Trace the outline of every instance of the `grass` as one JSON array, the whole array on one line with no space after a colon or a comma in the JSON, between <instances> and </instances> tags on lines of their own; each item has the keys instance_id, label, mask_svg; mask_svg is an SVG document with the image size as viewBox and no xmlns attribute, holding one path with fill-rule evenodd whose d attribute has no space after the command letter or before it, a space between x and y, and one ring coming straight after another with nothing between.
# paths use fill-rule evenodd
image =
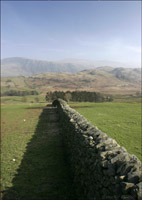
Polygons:
<instances>
[{"instance_id":1,"label":"grass","mask_svg":"<svg viewBox=\"0 0 142 200\"><path fill-rule=\"evenodd\" d=\"M43 96L39 96L39 103L35 103L34 98L36 96L27 96L27 102L22 102L22 97L2 97L1 118L2 132L1 153L1 183L2 181L1 189L3 192L3 200L7 199L34 200L41 200L46 199L50 200L55 199L75 199L74 194L74 189L72 185L69 168L66 162L62 146L60 135L55 133L61 131L55 129L57 120L52 117L53 115L52 110L44 108L46 104ZM93 124L113 138L122 146L123 146L127 149L129 153L134 154L141 160L141 103L116 103L75 103L69 104L72 106L80 113L84 116Z\"/></svg>"},{"instance_id":2,"label":"grass","mask_svg":"<svg viewBox=\"0 0 142 200\"><path fill-rule=\"evenodd\" d=\"M114 98L113 102L122 103L141 103L142 98L141 100L141 94L139 93L140 94L130 95L114 95L113 98Z\"/></svg>"},{"instance_id":3,"label":"grass","mask_svg":"<svg viewBox=\"0 0 142 200\"><path fill-rule=\"evenodd\" d=\"M134 154L140 159L141 159L141 141L141 109L141 104L139 103L80 103L78 104L71 104L77 111L85 117L94 125L111 137L115 139L120 145L125 147L129 153Z\"/></svg>"},{"instance_id":4,"label":"grass","mask_svg":"<svg viewBox=\"0 0 142 200\"><path fill-rule=\"evenodd\" d=\"M39 100L39 103L47 103L45 99L45 96L43 95L29 95L24 97L26 97L26 102L23 101L23 97L21 96L5 96L1 97L1 103L5 105L6 105L13 104L11 105L16 104L14 105L21 104L29 103L31 104L36 103L36 98L40 99Z\"/></svg>"},{"instance_id":5,"label":"grass","mask_svg":"<svg viewBox=\"0 0 142 200\"><path fill-rule=\"evenodd\" d=\"M12 186L11 183L12 179L14 176L16 172L16 170L20 164L23 155L26 147L27 142L31 139L34 132L35 127L38 121L38 117L40 113L41 110L37 110L34 113L29 110L25 109L30 106L24 105L4 105L1 110L2 120L1 118L2 129L1 127L2 139L2 176L3 188L1 189L5 189L5 187L9 187ZM16 159L16 162L12 162L12 159ZM25 122L23 121L26 120Z\"/></svg>"},{"instance_id":6,"label":"grass","mask_svg":"<svg viewBox=\"0 0 142 200\"><path fill-rule=\"evenodd\" d=\"M69 200L73 198L74 193L68 165L67 164L65 159L61 140L58 128L56 130L56 123L58 123L58 119L53 118L54 113L52 113L52 109L48 108L46 109L44 108L45 104L27 104L15 105L2 105L1 114L2 114L1 125L2 123L1 162L1 183L2 181L1 189L3 192L3 199L16 199L25 200L63 199L67 199Z\"/></svg>"}]
</instances>

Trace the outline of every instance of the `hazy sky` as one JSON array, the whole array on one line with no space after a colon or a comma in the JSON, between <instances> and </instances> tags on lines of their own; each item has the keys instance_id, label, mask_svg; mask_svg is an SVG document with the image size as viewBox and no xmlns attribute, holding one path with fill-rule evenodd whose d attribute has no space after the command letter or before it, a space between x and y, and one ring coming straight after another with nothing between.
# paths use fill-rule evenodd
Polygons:
<instances>
[{"instance_id":1,"label":"hazy sky","mask_svg":"<svg viewBox=\"0 0 142 200\"><path fill-rule=\"evenodd\" d=\"M16 1L4 1L0 3L2 12L1 17L2 22L1 27L2 58L9 57L24 57L49 60L60 60L68 58L73 58L97 60L108 60L132 63L141 63L141 1L95 1L84 2L86 1L62 1L58 2L44 1L24 1L20 2Z\"/></svg>"}]
</instances>

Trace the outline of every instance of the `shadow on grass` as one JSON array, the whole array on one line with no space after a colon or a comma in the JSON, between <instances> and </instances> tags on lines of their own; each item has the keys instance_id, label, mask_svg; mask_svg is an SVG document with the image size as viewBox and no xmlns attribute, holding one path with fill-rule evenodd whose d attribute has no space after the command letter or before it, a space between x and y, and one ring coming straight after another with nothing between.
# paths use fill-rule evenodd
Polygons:
<instances>
[{"instance_id":1,"label":"shadow on grass","mask_svg":"<svg viewBox=\"0 0 142 200\"><path fill-rule=\"evenodd\" d=\"M17 170L17 174L12 181L13 187L9 188L4 194L2 199L5 200L61 200L76 200L73 187L72 180L70 175L69 166L67 165L61 139L58 118L58 116L56 112L56 108L50 106L46 106L48 107L44 108L39 118L39 122L38 123L34 134L31 140L27 145L26 151L23 157L21 164Z\"/></svg>"}]
</instances>

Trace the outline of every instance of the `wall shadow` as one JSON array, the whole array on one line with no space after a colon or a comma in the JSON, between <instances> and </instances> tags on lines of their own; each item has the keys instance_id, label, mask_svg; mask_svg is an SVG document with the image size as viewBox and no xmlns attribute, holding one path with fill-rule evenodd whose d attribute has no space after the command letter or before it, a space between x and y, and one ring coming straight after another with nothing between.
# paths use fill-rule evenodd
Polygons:
<instances>
[{"instance_id":1,"label":"wall shadow","mask_svg":"<svg viewBox=\"0 0 142 200\"><path fill-rule=\"evenodd\" d=\"M12 182L13 186L4 192L2 200L60 200L76 200L73 184L68 164L67 164L63 148L62 141L60 133L59 121L58 117L57 110L50 105L44 108L41 114L34 134L31 140L27 145L23 158L15 176Z\"/></svg>"}]
</instances>

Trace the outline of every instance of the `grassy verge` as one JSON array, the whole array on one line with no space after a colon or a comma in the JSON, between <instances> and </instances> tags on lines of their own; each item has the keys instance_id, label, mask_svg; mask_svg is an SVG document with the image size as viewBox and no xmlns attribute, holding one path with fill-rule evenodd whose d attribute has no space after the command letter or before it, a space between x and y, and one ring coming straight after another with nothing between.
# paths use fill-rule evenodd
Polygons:
<instances>
[{"instance_id":1,"label":"grassy verge","mask_svg":"<svg viewBox=\"0 0 142 200\"><path fill-rule=\"evenodd\" d=\"M115 139L120 145L125 147L129 153L134 154L140 159L141 159L141 104L139 103L81 103L77 104L71 104L72 107L76 109L79 113L86 117L92 124L96 126L108 135Z\"/></svg>"}]
</instances>

